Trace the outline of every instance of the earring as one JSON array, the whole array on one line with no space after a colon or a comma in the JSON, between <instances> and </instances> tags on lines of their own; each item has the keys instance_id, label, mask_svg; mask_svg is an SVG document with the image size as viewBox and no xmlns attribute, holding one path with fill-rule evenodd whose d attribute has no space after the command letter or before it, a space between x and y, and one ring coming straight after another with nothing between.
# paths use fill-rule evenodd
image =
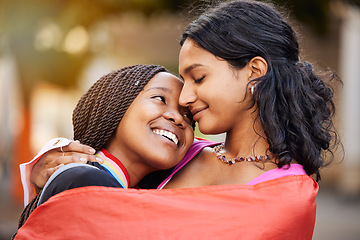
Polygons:
<instances>
[{"instance_id":1,"label":"earring","mask_svg":"<svg viewBox=\"0 0 360 240\"><path fill-rule=\"evenodd\" d=\"M254 84L251 88L251 94L253 95L254 94L255 86Z\"/></svg>"}]
</instances>

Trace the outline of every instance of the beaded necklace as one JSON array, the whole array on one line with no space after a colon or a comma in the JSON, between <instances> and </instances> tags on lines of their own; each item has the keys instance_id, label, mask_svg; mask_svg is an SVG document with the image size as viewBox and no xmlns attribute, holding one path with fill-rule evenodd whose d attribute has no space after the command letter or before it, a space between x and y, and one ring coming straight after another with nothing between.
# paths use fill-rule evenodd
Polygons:
<instances>
[{"instance_id":1,"label":"beaded necklace","mask_svg":"<svg viewBox=\"0 0 360 240\"><path fill-rule=\"evenodd\" d=\"M213 148L213 151L216 155L219 160L226 164L231 165L235 164L237 162L262 162L271 160L275 157L274 156L273 154L269 155L259 156L239 157L228 159L223 155L219 152L224 150L224 143L223 143L219 145L218 145Z\"/></svg>"}]
</instances>

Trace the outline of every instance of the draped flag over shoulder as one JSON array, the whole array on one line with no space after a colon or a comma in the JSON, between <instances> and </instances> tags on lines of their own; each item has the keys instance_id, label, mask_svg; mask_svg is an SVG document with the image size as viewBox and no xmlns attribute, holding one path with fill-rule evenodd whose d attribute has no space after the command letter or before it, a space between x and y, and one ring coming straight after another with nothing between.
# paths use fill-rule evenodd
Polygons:
<instances>
[{"instance_id":1,"label":"draped flag over shoulder","mask_svg":"<svg viewBox=\"0 0 360 240\"><path fill-rule=\"evenodd\" d=\"M297 240L312 239L315 222L316 210L316 197L318 190L318 185L312 178L306 175L289 176L252 185L227 185L182 189L146 190L109 188L94 186L68 190L53 197L36 209L30 216L24 226L20 228L15 239L161 239L259 239L263 240L286 239Z\"/></svg>"}]
</instances>

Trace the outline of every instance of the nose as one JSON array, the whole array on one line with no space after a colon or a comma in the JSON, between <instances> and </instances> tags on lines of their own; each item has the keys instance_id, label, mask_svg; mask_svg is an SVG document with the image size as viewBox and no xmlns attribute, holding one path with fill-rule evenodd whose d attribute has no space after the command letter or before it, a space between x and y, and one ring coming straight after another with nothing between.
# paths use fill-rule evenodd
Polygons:
<instances>
[{"instance_id":1,"label":"nose","mask_svg":"<svg viewBox=\"0 0 360 240\"><path fill-rule=\"evenodd\" d=\"M179 97L179 104L184 107L188 107L191 103L194 103L197 99L197 95L195 91L194 92L194 87L190 84L185 82L183 86L182 90Z\"/></svg>"},{"instance_id":2,"label":"nose","mask_svg":"<svg viewBox=\"0 0 360 240\"><path fill-rule=\"evenodd\" d=\"M164 115L164 118L183 129L184 125L185 126L184 118L183 117L178 110L172 109L174 110L169 109L168 111L164 112L163 117Z\"/></svg>"}]
</instances>

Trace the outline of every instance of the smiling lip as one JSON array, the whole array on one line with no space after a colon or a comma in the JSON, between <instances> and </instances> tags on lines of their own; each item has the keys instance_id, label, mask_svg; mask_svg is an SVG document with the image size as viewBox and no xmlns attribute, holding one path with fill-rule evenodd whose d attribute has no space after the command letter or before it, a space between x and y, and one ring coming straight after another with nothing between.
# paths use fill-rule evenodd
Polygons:
<instances>
[{"instance_id":1,"label":"smiling lip","mask_svg":"<svg viewBox=\"0 0 360 240\"><path fill-rule=\"evenodd\" d=\"M191 109L191 112L193 116L193 119L196 121L198 121L202 112L206 109L208 108L206 107L201 107L203 108L199 108Z\"/></svg>"},{"instance_id":2,"label":"smiling lip","mask_svg":"<svg viewBox=\"0 0 360 240\"><path fill-rule=\"evenodd\" d=\"M154 133L167 139L170 141L172 141L174 144L178 145L179 141L179 139L176 134L171 131L170 131L163 129L159 129L157 128L152 130L153 132Z\"/></svg>"}]
</instances>

